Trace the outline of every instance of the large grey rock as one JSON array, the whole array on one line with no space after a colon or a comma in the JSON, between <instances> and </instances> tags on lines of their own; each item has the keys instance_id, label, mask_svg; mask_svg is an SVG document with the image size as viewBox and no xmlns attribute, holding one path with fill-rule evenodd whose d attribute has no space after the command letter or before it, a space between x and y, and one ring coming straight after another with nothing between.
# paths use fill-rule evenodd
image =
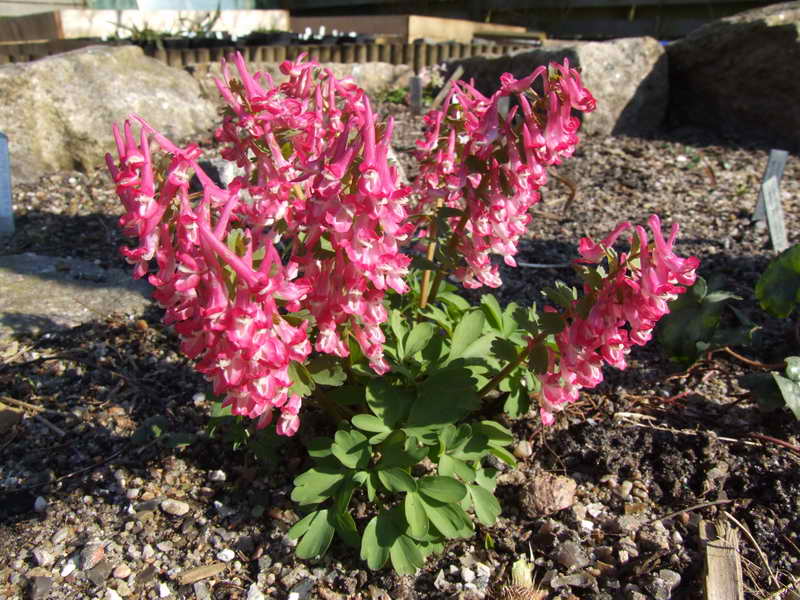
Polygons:
<instances>
[{"instance_id":1,"label":"large grey rock","mask_svg":"<svg viewBox=\"0 0 800 600\"><path fill-rule=\"evenodd\" d=\"M706 25L667 47L671 84L670 118L676 125L687 124L711 127L724 134L754 138L791 150L800 149L800 79L797 74L800 67L800 2L788 2L743 12Z\"/></svg>"},{"instance_id":2,"label":"large grey rock","mask_svg":"<svg viewBox=\"0 0 800 600\"><path fill-rule=\"evenodd\" d=\"M497 89L500 75L507 71L519 78L529 74L538 66L569 59L571 65L580 67L582 80L597 100L597 109L583 118L582 132L603 135L647 135L658 129L665 119L669 87L666 54L662 45L655 39L648 37L618 39L606 42L548 41L539 49L496 58L477 57L450 63L451 72L460 63L464 68L463 80L475 79L478 89L485 94L493 93Z\"/></svg>"},{"instance_id":3,"label":"large grey rock","mask_svg":"<svg viewBox=\"0 0 800 600\"><path fill-rule=\"evenodd\" d=\"M214 104L203 98L199 84L187 73L145 56L137 46L93 46L31 62L0 66L0 130L8 136L14 182L35 181L41 173L78 167L88 170L103 164L104 153L115 148L111 131L112 123L122 121L131 113L136 113L174 140L210 130L217 120Z\"/></svg>"},{"instance_id":4,"label":"large grey rock","mask_svg":"<svg viewBox=\"0 0 800 600\"><path fill-rule=\"evenodd\" d=\"M27 253L0 257L0 344L5 344L14 333L38 333L75 326L90 320L101 319L113 313L140 314L149 304L150 286L142 280L133 281L129 273L119 269L104 269L88 261L76 259L64 259Z\"/></svg>"}]
</instances>

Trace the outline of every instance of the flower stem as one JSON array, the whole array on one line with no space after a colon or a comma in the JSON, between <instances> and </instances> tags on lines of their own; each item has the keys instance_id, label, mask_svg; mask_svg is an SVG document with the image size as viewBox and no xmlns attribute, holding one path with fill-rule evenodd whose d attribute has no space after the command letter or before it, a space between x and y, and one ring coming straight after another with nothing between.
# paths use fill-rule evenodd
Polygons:
<instances>
[{"instance_id":1,"label":"flower stem","mask_svg":"<svg viewBox=\"0 0 800 600\"><path fill-rule=\"evenodd\" d=\"M460 235L462 234L468 219L468 213L466 207L456 227L451 234L445 252L445 256L451 265L455 262L453 259ZM430 290L429 298L426 298L428 302L433 302L438 294L438 290L442 281L446 274L446 271L442 269L437 272Z\"/></svg>"},{"instance_id":2,"label":"flower stem","mask_svg":"<svg viewBox=\"0 0 800 600\"><path fill-rule=\"evenodd\" d=\"M429 228L429 237L430 241L427 248L426 257L427 261L433 261L437 245L436 236L437 236L436 227L436 217L434 213ZM428 303L429 293L431 290L430 285L430 280L431 270L424 270L421 288L419 308L424 309ZM442 204L442 199L438 199L436 205L437 213Z\"/></svg>"},{"instance_id":3,"label":"flower stem","mask_svg":"<svg viewBox=\"0 0 800 600\"><path fill-rule=\"evenodd\" d=\"M532 351L547 335L542 333L534 337L529 338L527 347L521 351L516 358L512 360L496 375L479 390L478 394L481 399L485 398L487 394L496 388L509 374L526 360Z\"/></svg>"}]
</instances>

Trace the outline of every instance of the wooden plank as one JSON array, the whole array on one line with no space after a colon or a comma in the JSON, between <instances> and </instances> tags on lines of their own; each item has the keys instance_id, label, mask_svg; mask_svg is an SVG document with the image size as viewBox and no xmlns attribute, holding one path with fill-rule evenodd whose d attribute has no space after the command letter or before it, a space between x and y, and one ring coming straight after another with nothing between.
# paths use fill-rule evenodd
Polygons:
<instances>
[{"instance_id":1,"label":"wooden plank","mask_svg":"<svg viewBox=\"0 0 800 600\"><path fill-rule=\"evenodd\" d=\"M777 178L772 177L762 184L760 193L764 196L767 223L770 237L773 249L776 253L782 252L788 248L788 241L785 227L784 214L781 198L781 194Z\"/></svg>"},{"instance_id":2,"label":"wooden plank","mask_svg":"<svg viewBox=\"0 0 800 600\"><path fill-rule=\"evenodd\" d=\"M705 546L705 561L704 578L705 600L744 600L742 570L738 546L739 542L739 532L735 529L724 519L719 519L713 523L706 521L700 521L700 537Z\"/></svg>"},{"instance_id":3,"label":"wooden plank","mask_svg":"<svg viewBox=\"0 0 800 600\"><path fill-rule=\"evenodd\" d=\"M770 152L765 172L762 178L762 185L771 178L776 178L779 188L788 156L788 152L784 150L772 149ZM767 218L763 193L760 189L755 211L752 220L755 221L763 221Z\"/></svg>"},{"instance_id":4,"label":"wooden plank","mask_svg":"<svg viewBox=\"0 0 800 600\"><path fill-rule=\"evenodd\" d=\"M463 66L459 65L449 78L437 95L431 105L431 110L436 110L440 105L448 93L453 83L461 78L464 72Z\"/></svg>"}]
</instances>

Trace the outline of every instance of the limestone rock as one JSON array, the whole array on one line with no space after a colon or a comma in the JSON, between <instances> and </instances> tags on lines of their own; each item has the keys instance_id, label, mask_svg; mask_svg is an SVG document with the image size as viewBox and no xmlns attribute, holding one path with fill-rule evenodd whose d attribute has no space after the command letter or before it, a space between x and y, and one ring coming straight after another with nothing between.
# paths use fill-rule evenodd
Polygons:
<instances>
[{"instance_id":1,"label":"limestone rock","mask_svg":"<svg viewBox=\"0 0 800 600\"><path fill-rule=\"evenodd\" d=\"M519 78L528 75L538 66L569 59L570 65L580 67L582 80L597 100L597 109L584 117L581 132L590 134L609 135L647 135L658 129L665 119L669 88L666 52L657 40L648 37L618 39L605 42L548 41L539 49L496 58L475 57L451 63L448 69L453 70L460 64L464 69L463 80L475 79L477 88L484 94L491 94L497 89L500 75L507 71Z\"/></svg>"},{"instance_id":2,"label":"limestone rock","mask_svg":"<svg viewBox=\"0 0 800 600\"><path fill-rule=\"evenodd\" d=\"M104 154L115 149L111 128L113 122L122 122L130 113L136 113L175 141L210 130L217 120L214 104L202 97L200 86L189 74L148 57L136 46L92 46L31 62L0 66L0 130L8 136L14 182L35 181L42 173L77 167L88 170L104 165Z\"/></svg>"},{"instance_id":3,"label":"limestone rock","mask_svg":"<svg viewBox=\"0 0 800 600\"><path fill-rule=\"evenodd\" d=\"M573 505L577 486L576 482L569 477L556 475L542 471L534 473L532 478L522 489L520 495L520 505L526 515L532 518L539 518L560 511Z\"/></svg>"},{"instance_id":4,"label":"limestone rock","mask_svg":"<svg viewBox=\"0 0 800 600\"><path fill-rule=\"evenodd\" d=\"M686 124L713 128L721 133L763 141L790 151L800 150L800 81L797 76L797 69L800 64L800 2L789 2L746 11L705 25L667 47L671 87L670 117L676 126Z\"/></svg>"}]
</instances>

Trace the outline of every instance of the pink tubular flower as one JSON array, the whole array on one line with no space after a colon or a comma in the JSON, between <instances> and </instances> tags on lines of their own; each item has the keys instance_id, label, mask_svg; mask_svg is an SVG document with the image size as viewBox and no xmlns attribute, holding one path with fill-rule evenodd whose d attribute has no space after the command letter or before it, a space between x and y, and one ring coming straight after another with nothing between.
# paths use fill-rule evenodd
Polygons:
<instances>
[{"instance_id":1,"label":"pink tubular flower","mask_svg":"<svg viewBox=\"0 0 800 600\"><path fill-rule=\"evenodd\" d=\"M577 312L577 302L564 314L566 327L555 336L556 348L548 347L548 369L542 380L540 396L540 411L542 422L549 425L554 421L553 413L559 410L567 403L577 400L580 388L593 388L603 380L601 368L604 362L621 370L626 367L626 356L633 345L643 345L648 342L659 319L669 312L668 302L686 291L685 287L694 283L699 260L695 257L681 258L674 254L673 247L679 228L675 223L667 240L663 239L660 220L655 214L648 219L653 239L651 243L643 227L635 227L635 245L630 256L625 254L617 256L610 247L622 232L631 229L630 223L622 223L599 244L587 238L581 240L579 250L582 257L575 263L598 264L608 255L611 272L596 289L586 282L583 292L595 300L584 319Z\"/></svg>"},{"instance_id":2,"label":"pink tubular flower","mask_svg":"<svg viewBox=\"0 0 800 600\"><path fill-rule=\"evenodd\" d=\"M550 68L540 67L520 81L507 72L501 78L501 89L487 99L468 83L456 82L442 108L425 116L427 135L418 144L420 198L415 212L431 213L438 204L457 210L462 214L447 219L457 237L456 253L463 258L463 264L454 273L466 288L500 286L499 268L490 261L490 254L502 255L507 265L514 266L519 238L526 232L530 221L529 209L540 200L539 189L547 181L546 167L557 164L572 154L578 141L577 132L579 120L571 114L573 110L588 112L595 109L594 99L582 85L579 74L565 61L563 65L552 64ZM519 104L503 119L498 112L500 98L515 96ZM544 96L539 96L530 88L539 77L543 80ZM515 124L515 116L521 116L520 124Z\"/></svg>"},{"instance_id":3,"label":"pink tubular flower","mask_svg":"<svg viewBox=\"0 0 800 600\"><path fill-rule=\"evenodd\" d=\"M383 354L384 293L390 289L403 294L410 259L399 251L414 227L407 222L407 189L398 186L396 171L387 164L393 123L378 124L364 92L350 81L341 81L314 62L285 62L280 69L289 79L277 87L268 75L249 73L240 54L232 58L240 79L233 81L228 63L223 61L222 79L216 83L229 108L215 136L224 146L222 155L245 171L225 189L219 188L198 165L200 151L194 144L181 149L140 119L141 136L135 139L130 121L114 132L120 162L105 157L126 211L120 222L127 235L138 238L138 246L121 251L135 267L134 276L143 277L154 259L158 270L148 278L155 287L154 297L166 310L165 322L173 324L181 339L181 348L236 414L256 419L258 428L268 426L277 410L276 432L292 436L299 427L300 396L292 392L291 363L304 363L312 350L343 356L349 355L348 336L353 336L378 374L389 370ZM171 158L165 170L157 174L150 141ZM203 191L190 195L189 182L194 173ZM311 317L289 316L305 310Z\"/></svg>"}]
</instances>

